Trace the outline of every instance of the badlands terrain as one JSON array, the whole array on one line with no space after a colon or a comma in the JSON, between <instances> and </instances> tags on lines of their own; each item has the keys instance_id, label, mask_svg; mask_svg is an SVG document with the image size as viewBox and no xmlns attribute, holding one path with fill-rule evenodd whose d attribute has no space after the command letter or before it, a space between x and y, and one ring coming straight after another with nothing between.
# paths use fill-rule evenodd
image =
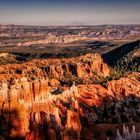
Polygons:
<instances>
[{"instance_id":1,"label":"badlands terrain","mask_svg":"<svg viewBox=\"0 0 140 140\"><path fill-rule=\"evenodd\" d=\"M52 27L8 25L0 25L0 140L12 140L16 139L35 140L140 140L140 25L111 25L89 26L62 26Z\"/></svg>"}]
</instances>

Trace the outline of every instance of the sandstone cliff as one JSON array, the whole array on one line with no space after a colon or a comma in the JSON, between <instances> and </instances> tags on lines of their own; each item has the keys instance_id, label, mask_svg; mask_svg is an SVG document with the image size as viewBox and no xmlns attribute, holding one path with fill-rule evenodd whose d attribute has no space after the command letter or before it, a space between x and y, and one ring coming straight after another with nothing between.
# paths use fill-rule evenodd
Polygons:
<instances>
[{"instance_id":1,"label":"sandstone cliff","mask_svg":"<svg viewBox=\"0 0 140 140\"><path fill-rule=\"evenodd\" d=\"M139 73L133 73L127 77L122 78L118 80L107 83L107 89L106 89L99 85L92 85L94 84L86 85L78 85L78 87L74 85L69 89L65 89L61 94L54 95L49 92L50 87L48 85L48 81L44 79L37 80L33 81L28 81L27 78L23 77L19 79L14 80L10 86L8 82L3 81L1 84L0 94L2 99L5 103L4 108L6 108L8 103L7 102L7 98L9 94L11 97L11 110L15 109L18 110L19 125L19 129L16 130L12 129L11 132L11 136L24 135L29 132L29 121L30 119L34 122L38 124L46 122L52 124L55 134L56 132L65 128L68 132L61 131L63 132L62 136L73 138L73 137L79 139L80 135L81 126L80 119L82 117L86 118L90 123L99 120L99 114L95 111L88 111L85 107L85 105L89 107L95 106L100 108L100 106L104 105L105 100L109 102L108 107L111 106L111 101L115 99L121 102L122 99L130 95L134 95L136 97L140 98L140 92L139 94L140 89ZM42 122L43 116L48 114L52 115L46 120ZM63 117L65 118L67 115L67 121L63 121ZM36 117L30 118L30 113ZM128 84L123 83L126 79ZM15 121L13 119L13 127ZM45 113L44 115L41 112ZM102 108L101 109L103 112Z\"/></svg>"},{"instance_id":2,"label":"sandstone cliff","mask_svg":"<svg viewBox=\"0 0 140 140\"><path fill-rule=\"evenodd\" d=\"M114 80L107 83L106 88L96 84L89 84L91 81L91 79L96 78L105 77L109 75L109 69L107 65L103 63L102 58L98 55L88 54L78 58L64 59L35 60L22 64L4 65L0 66L0 105L2 108L1 114L3 115L5 110L11 109L10 110L11 113L15 111L14 115L11 119L12 128L10 132L11 137L23 136L27 138L31 136L35 140L40 139L44 140L48 137L54 137L54 139L80 139L83 135L81 132L81 128L88 127L88 125L100 122L106 122L110 123L119 122L123 122L125 117L125 120L130 121L135 120L139 121L139 104L138 104L140 96L140 73L131 73L126 76L121 78L118 80ZM61 79L65 77L68 78L71 76L74 76L78 78L84 79L88 84L80 84L76 86L74 82L71 87L65 86L60 86ZM10 103L10 109L8 106ZM120 110L122 110L120 114Z\"/></svg>"},{"instance_id":3,"label":"sandstone cliff","mask_svg":"<svg viewBox=\"0 0 140 140\"><path fill-rule=\"evenodd\" d=\"M28 79L30 79L38 77L48 77L50 81L50 83L56 85L60 82L62 83L69 82L74 80L86 82L91 82L91 84L93 80L99 80L103 77L105 77L109 76L110 71L108 67L103 61L100 55L96 54L87 54L82 56L66 59L56 59L38 60L34 60L21 64L11 64L0 66L0 74L18 74L22 76L28 77ZM55 84L51 79L57 79L59 82L58 82L55 80Z\"/></svg>"}]
</instances>

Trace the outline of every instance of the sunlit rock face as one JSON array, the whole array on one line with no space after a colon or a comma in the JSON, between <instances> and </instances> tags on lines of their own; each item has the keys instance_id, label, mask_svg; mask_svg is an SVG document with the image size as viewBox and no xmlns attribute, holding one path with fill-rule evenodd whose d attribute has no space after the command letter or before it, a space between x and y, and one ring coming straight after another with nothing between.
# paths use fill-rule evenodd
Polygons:
<instances>
[{"instance_id":1,"label":"sunlit rock face","mask_svg":"<svg viewBox=\"0 0 140 140\"><path fill-rule=\"evenodd\" d=\"M132 95L136 95L134 96L140 97L140 81L138 79L140 78L140 74L138 73L133 73L127 76L128 77L123 77L118 80L114 80L110 82L107 83L108 93L112 94L110 95L115 94L113 95L119 98L121 98L123 96L129 96L130 94Z\"/></svg>"},{"instance_id":2,"label":"sunlit rock face","mask_svg":"<svg viewBox=\"0 0 140 140\"><path fill-rule=\"evenodd\" d=\"M50 84L54 85L59 85L59 82L68 82L73 78L78 80L82 80L84 82L91 82L91 84L94 77L94 80L100 80L101 78L109 76L110 72L109 68L103 61L100 55L98 54L87 54L79 57L78 57L63 59L56 59L38 60L34 60L27 62L23 64L12 64L0 66L0 73L3 74L19 74L19 75L27 77L29 79L33 79L41 77L46 77L50 80Z\"/></svg>"},{"instance_id":3,"label":"sunlit rock face","mask_svg":"<svg viewBox=\"0 0 140 140\"><path fill-rule=\"evenodd\" d=\"M15 119L11 122L18 122L19 126L18 130L12 129L11 131L11 135L9 136L19 136L17 135L25 136L26 133L29 132L29 126L30 114L29 114L34 103L38 102L39 103L47 99L48 91L48 80L42 78L35 81L28 81L26 77L22 77L18 79L14 79L14 78L9 82L1 81L0 95L2 103L3 102L8 102L9 101L11 105L11 111L13 110L17 110L18 112L18 119ZM5 110L6 108L7 107L6 103L5 103L3 107Z\"/></svg>"},{"instance_id":4,"label":"sunlit rock face","mask_svg":"<svg viewBox=\"0 0 140 140\"><path fill-rule=\"evenodd\" d=\"M33 41L31 41L20 43L15 44L18 46L28 46L38 44L64 44L73 42L78 41L83 41L88 39L88 37L84 37L79 34L80 35L63 35L57 36L50 33L46 36L48 37L45 39Z\"/></svg>"},{"instance_id":5,"label":"sunlit rock face","mask_svg":"<svg viewBox=\"0 0 140 140\"><path fill-rule=\"evenodd\" d=\"M108 102L107 106L106 104L106 109L111 109L109 108L114 106L111 102L111 100L117 99L114 112L115 111L117 116L118 110L122 103L122 99L125 98L125 94L120 93L118 89L115 93L112 89L106 89L102 86L93 84L85 85L79 85L77 86L74 84L69 88L63 90L62 93L55 95L49 92L50 87L48 85L48 80L43 78L36 80L32 81L28 81L27 77L23 77L19 79L13 79L11 86L8 82L2 82L0 92L1 90L1 98L7 100L6 94L7 96L10 92L11 98L12 109L18 109L18 119L12 120L13 126L18 125L18 129L12 129L10 136L14 137L15 136L25 136L28 132L28 135L32 135L34 128L28 127L32 124L36 124L35 125L36 130L39 131L40 125L49 125L47 132L49 135L49 137L57 137L57 133L60 131L61 132L59 137L64 137L67 139L80 139L80 134L82 123L80 118L84 118L89 123L94 123L100 120L100 114L97 113L96 110L91 110L90 107L97 107L103 113L105 108L104 103ZM135 89L135 82L130 80L135 74L135 80L139 83L136 77L137 73L133 73L131 76L127 77L129 80L129 85L133 85L134 89L132 89L134 93L138 96L139 92L137 89L139 85ZM131 92L127 92L126 97L133 94ZM125 114L127 117L127 110ZM122 87L119 83L118 86ZM131 101L130 98L127 102ZM121 97L122 98L116 98L117 97ZM137 114L137 110L135 113ZM37 138L38 136L34 136ZM114 81L111 82L114 83ZM117 118L120 119L122 118Z\"/></svg>"},{"instance_id":6,"label":"sunlit rock face","mask_svg":"<svg viewBox=\"0 0 140 140\"><path fill-rule=\"evenodd\" d=\"M25 106L24 102L25 100L27 104L27 102L40 101L45 100L43 99L47 98L48 88L48 80L43 78L33 81L28 81L26 77L22 77L19 79L14 79L10 81L12 82L4 82L6 81L2 82L1 80L1 86L0 91L2 100L6 100L8 97L8 93L10 96L11 100L18 101L19 103L23 103Z\"/></svg>"},{"instance_id":7,"label":"sunlit rock face","mask_svg":"<svg viewBox=\"0 0 140 140\"><path fill-rule=\"evenodd\" d=\"M9 137L26 137L27 140L29 137L35 140L38 139L44 140L49 139L66 139L77 140L83 136L82 129L87 127L87 130L91 124L102 123L118 123L134 121L140 122L139 114L140 110L139 100L140 94L140 77L139 73L132 73L118 80L114 80L107 83L106 87L96 84L90 84L90 79L96 77L106 77L110 71L107 65L103 63L102 58L98 55L89 54L76 58L57 60L58 59L50 60L44 60L40 61L36 60L31 61L24 64L10 65L0 66L0 72L4 74L0 74L0 102L2 109L1 114L3 114L5 110L9 110L10 108L11 116L10 121L12 126L10 132ZM61 78L66 76L67 74L72 75L79 78L86 79L88 84L82 84L76 85L74 81L70 87L61 85ZM117 130L117 136L120 137L119 132ZM91 137L95 140L94 136ZM134 129L133 131L133 137L134 135ZM95 71L97 74L96 76Z\"/></svg>"}]
</instances>

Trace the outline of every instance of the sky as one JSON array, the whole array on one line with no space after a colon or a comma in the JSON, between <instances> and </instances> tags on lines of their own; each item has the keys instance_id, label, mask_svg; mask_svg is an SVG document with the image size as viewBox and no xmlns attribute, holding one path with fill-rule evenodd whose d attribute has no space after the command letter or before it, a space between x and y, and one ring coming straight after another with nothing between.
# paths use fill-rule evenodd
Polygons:
<instances>
[{"instance_id":1,"label":"sky","mask_svg":"<svg viewBox=\"0 0 140 140\"><path fill-rule=\"evenodd\" d=\"M0 24L8 24L29 25L41 25L45 26L52 25L91 25L112 24L140 24L140 0L0 0Z\"/></svg>"}]
</instances>

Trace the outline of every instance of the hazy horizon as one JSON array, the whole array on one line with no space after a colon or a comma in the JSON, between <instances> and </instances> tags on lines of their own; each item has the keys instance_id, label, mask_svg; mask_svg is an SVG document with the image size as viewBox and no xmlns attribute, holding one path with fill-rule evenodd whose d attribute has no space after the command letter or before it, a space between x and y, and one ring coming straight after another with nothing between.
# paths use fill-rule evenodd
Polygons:
<instances>
[{"instance_id":1,"label":"hazy horizon","mask_svg":"<svg viewBox=\"0 0 140 140\"><path fill-rule=\"evenodd\" d=\"M40 1L34 0L12 0L14 1L6 0L2 0L4 1L0 1L0 24L5 24L26 25L54 26L73 25L93 25L114 24L140 24L140 16L139 18L140 10L140 1L136 0L117 0L119 1L109 0L104 1L102 0L70 0L72 1L64 0L38 0Z\"/></svg>"}]
</instances>

